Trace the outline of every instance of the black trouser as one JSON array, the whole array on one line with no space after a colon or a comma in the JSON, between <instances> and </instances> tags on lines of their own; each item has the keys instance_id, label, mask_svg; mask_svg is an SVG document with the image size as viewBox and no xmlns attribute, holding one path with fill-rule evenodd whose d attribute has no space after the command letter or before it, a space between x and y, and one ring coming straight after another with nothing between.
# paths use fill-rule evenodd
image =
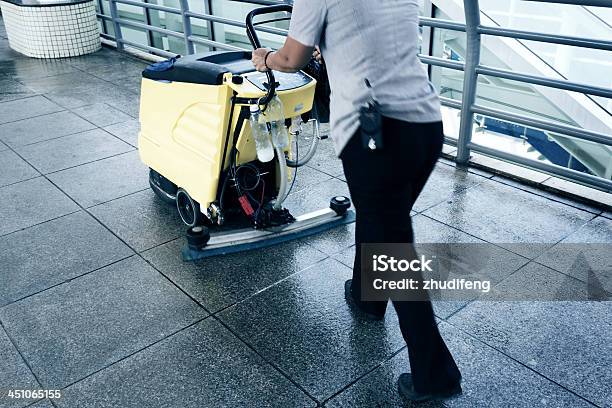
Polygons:
<instances>
[{"instance_id":1,"label":"black trouser","mask_svg":"<svg viewBox=\"0 0 612 408\"><path fill-rule=\"evenodd\" d=\"M412 243L414 238L410 214L413 205L423 188L440 154L443 142L443 123L410 123L383 117L383 148L379 150L364 149L359 130L349 141L341 155L348 186L356 211L356 256L354 262L352 292L357 303L369 312L381 316L385 313L387 302L361 302L361 243ZM401 331L408 347L412 375L416 391L423 392L443 391L459 383L461 375L437 328L431 302L427 301L393 301L398 316Z\"/></svg>"}]
</instances>

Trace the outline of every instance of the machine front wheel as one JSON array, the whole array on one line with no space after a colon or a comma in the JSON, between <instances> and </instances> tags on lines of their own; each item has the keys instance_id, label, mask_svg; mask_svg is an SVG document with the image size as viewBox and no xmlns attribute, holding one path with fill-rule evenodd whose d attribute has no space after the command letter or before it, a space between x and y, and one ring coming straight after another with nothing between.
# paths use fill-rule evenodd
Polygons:
<instances>
[{"instance_id":1,"label":"machine front wheel","mask_svg":"<svg viewBox=\"0 0 612 408\"><path fill-rule=\"evenodd\" d=\"M178 188L176 195L176 203L179 214L182 220L187 226L192 227L201 224L203 220L203 216L200 210L199 204L191 198L189 194L183 188Z\"/></svg>"}]
</instances>

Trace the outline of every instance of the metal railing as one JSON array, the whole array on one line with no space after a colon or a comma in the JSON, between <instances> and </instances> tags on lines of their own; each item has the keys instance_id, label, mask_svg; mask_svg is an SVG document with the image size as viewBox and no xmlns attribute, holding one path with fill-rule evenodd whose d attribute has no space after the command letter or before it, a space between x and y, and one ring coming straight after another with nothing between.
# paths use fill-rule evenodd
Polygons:
<instances>
[{"instance_id":1,"label":"metal railing","mask_svg":"<svg viewBox=\"0 0 612 408\"><path fill-rule=\"evenodd\" d=\"M484 26L480 20L480 6L478 0L464 0L465 24L441 19L424 17L420 19L420 26L464 32L467 40L465 62L450 60L428 55L419 55L422 62L429 65L456 70L464 71L462 101L441 97L442 105L461 110L461 117L458 139L446 138L447 143L457 147L456 163L467 164L470 159L470 153L474 152L557 176L612 193L612 180L599 177L554 164L534 160L476 144L471 141L475 114L481 115L525 126L567 135L577 139L612 146L612 135L585 129L579 127L507 112L476 104L478 77L484 75L562 90L603 97L612 98L612 89L566 80L555 79L481 65L481 38L485 35L602 50L612 51L612 41ZM216 16L211 13L197 13L189 10L188 0L179 0L180 7L176 8L133 0L109 0L110 15L98 14L99 19L111 22L115 33L114 37L103 32L104 37L114 40L119 51L126 45L165 57L177 55L148 45L135 43L124 38L121 30L123 26L184 39L186 54L194 53L194 43L221 49L238 50L242 48L193 35L191 19L207 20L210 32L215 23L245 28L245 22ZM146 11L155 10L182 16L183 33L121 18L117 9L117 3L141 7ZM528 1L612 8L612 0L523 0ZM232 0L237 2L264 5L279 4L283 1L259 0ZM286 35L288 31L272 27L258 26L258 31L281 35ZM98 0L101 11L103 0Z\"/></svg>"}]
</instances>

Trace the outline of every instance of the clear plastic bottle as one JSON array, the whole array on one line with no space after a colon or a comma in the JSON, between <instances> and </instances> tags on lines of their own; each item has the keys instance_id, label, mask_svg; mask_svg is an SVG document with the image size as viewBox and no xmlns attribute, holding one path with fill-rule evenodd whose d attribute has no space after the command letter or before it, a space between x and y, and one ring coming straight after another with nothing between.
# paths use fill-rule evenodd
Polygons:
<instances>
[{"instance_id":1,"label":"clear plastic bottle","mask_svg":"<svg viewBox=\"0 0 612 408\"><path fill-rule=\"evenodd\" d=\"M274 157L274 150L270 138L270 134L267 128L267 125L258 105L250 105L250 117L249 121L251 126L252 134L255 141L258 160L262 162L270 162Z\"/></svg>"},{"instance_id":2,"label":"clear plastic bottle","mask_svg":"<svg viewBox=\"0 0 612 408\"><path fill-rule=\"evenodd\" d=\"M266 111L266 115L269 119L271 128L272 142L274 146L283 149L289 145L289 139L287 129L285 125L284 108L282 102L276 94L273 99L268 104Z\"/></svg>"}]
</instances>

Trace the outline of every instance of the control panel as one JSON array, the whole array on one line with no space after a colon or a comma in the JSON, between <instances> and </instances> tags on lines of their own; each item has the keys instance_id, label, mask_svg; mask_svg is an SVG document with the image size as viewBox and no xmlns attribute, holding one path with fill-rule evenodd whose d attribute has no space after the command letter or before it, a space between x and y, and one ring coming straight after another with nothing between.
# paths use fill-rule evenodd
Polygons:
<instances>
[{"instance_id":1,"label":"control panel","mask_svg":"<svg viewBox=\"0 0 612 408\"><path fill-rule=\"evenodd\" d=\"M298 88L311 82L312 78L300 71L295 73L286 73L274 71L274 77L277 83L279 84L276 89L278 91L288 90ZM253 72L243 75L247 80L259 89L266 92L268 88L268 80L266 74L261 72Z\"/></svg>"}]
</instances>

